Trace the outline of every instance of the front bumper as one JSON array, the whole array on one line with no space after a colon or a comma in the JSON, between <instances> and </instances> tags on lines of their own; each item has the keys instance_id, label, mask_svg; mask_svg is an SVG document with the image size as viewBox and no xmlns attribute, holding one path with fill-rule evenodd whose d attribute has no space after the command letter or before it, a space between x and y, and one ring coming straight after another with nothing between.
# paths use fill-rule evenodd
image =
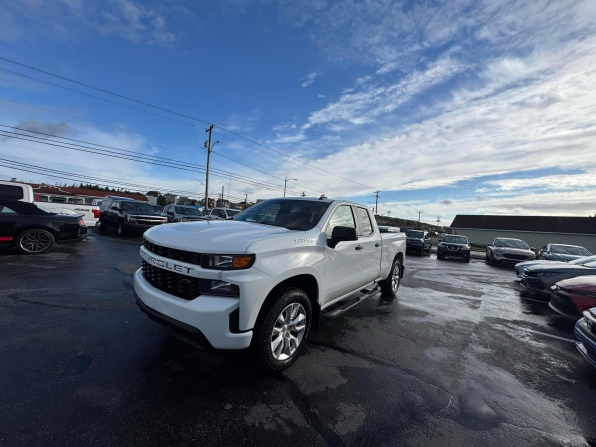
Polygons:
<instances>
[{"instance_id":1,"label":"front bumper","mask_svg":"<svg viewBox=\"0 0 596 447\"><path fill-rule=\"evenodd\" d=\"M57 239L57 243L61 244L68 243L81 242L86 240L88 235L88 231L87 227L79 227L76 234L66 234L58 235Z\"/></svg>"},{"instance_id":2,"label":"front bumper","mask_svg":"<svg viewBox=\"0 0 596 447\"><path fill-rule=\"evenodd\" d=\"M524 274L521 278L521 285L527 289L534 292L549 294L549 292L546 288L544 283L541 279L529 277Z\"/></svg>"},{"instance_id":3,"label":"front bumper","mask_svg":"<svg viewBox=\"0 0 596 447\"><path fill-rule=\"evenodd\" d=\"M154 227L162 225L167 222L155 224L142 224L131 222L124 222L124 227L127 232L143 232Z\"/></svg>"},{"instance_id":4,"label":"front bumper","mask_svg":"<svg viewBox=\"0 0 596 447\"><path fill-rule=\"evenodd\" d=\"M533 261L536 259L535 256L528 256L524 258L515 259L510 257L515 255L503 253L492 252L495 261L499 263L506 264L515 264L527 261Z\"/></svg>"},{"instance_id":5,"label":"front bumper","mask_svg":"<svg viewBox=\"0 0 596 447\"><path fill-rule=\"evenodd\" d=\"M437 250L437 254L443 255L445 257L451 257L466 258L470 257L470 251L455 250L451 250L443 248L438 248Z\"/></svg>"},{"instance_id":6,"label":"front bumper","mask_svg":"<svg viewBox=\"0 0 596 447\"><path fill-rule=\"evenodd\" d=\"M230 315L239 309L239 299L204 295L189 301L170 295L155 288L146 281L140 268L134 275L134 292L140 307L151 318L162 323L178 333L182 332L187 335L191 335L193 340L204 346L219 349L244 349L250 346L253 334L252 330L236 333L230 332Z\"/></svg>"},{"instance_id":7,"label":"front bumper","mask_svg":"<svg viewBox=\"0 0 596 447\"><path fill-rule=\"evenodd\" d=\"M572 301L565 293L560 291L556 292L551 289L550 296L551 294L551 300L549 303L549 307L556 312L565 317L576 321L582 317L582 315L576 307Z\"/></svg>"},{"instance_id":8,"label":"front bumper","mask_svg":"<svg viewBox=\"0 0 596 447\"><path fill-rule=\"evenodd\" d=\"M579 341L576 345L578 351L596 368L596 335L587 328L587 321L585 317L576 322L574 333L576 337Z\"/></svg>"}]
</instances>

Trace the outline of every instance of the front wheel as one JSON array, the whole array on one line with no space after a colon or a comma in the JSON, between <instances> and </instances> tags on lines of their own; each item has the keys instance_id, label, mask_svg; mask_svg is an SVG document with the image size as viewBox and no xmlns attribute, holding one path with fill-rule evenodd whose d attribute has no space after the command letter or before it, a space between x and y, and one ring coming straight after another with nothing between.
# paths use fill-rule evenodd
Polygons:
<instances>
[{"instance_id":1,"label":"front wheel","mask_svg":"<svg viewBox=\"0 0 596 447\"><path fill-rule=\"evenodd\" d=\"M254 345L260 366L267 371L275 373L280 372L292 365L302 351L311 326L312 316L312 307L309 298L304 291L294 288L289 288L280 292L278 297L274 303L267 311L255 333Z\"/></svg>"},{"instance_id":2,"label":"front wheel","mask_svg":"<svg viewBox=\"0 0 596 447\"><path fill-rule=\"evenodd\" d=\"M469 263L470 261L470 256L466 256L464 260L465 260L466 263Z\"/></svg>"},{"instance_id":3,"label":"front wheel","mask_svg":"<svg viewBox=\"0 0 596 447\"><path fill-rule=\"evenodd\" d=\"M491 253L489 257L489 263L491 266L495 266L497 262L495 261L494 257L495 256Z\"/></svg>"},{"instance_id":4,"label":"front wheel","mask_svg":"<svg viewBox=\"0 0 596 447\"><path fill-rule=\"evenodd\" d=\"M401 265L400 261L397 257L394 262L387 278L382 282L380 284L381 291L383 295L388 296L395 296L398 290L400 284L401 278Z\"/></svg>"},{"instance_id":5,"label":"front wheel","mask_svg":"<svg viewBox=\"0 0 596 447\"><path fill-rule=\"evenodd\" d=\"M118 236L124 236L126 233L125 228L123 224L124 223L119 223L117 227L117 232Z\"/></svg>"},{"instance_id":6,"label":"front wheel","mask_svg":"<svg viewBox=\"0 0 596 447\"><path fill-rule=\"evenodd\" d=\"M439 260L444 260L444 255L439 255L438 253L437 258Z\"/></svg>"},{"instance_id":7,"label":"front wheel","mask_svg":"<svg viewBox=\"0 0 596 447\"><path fill-rule=\"evenodd\" d=\"M46 230L40 229L29 229L20 233L16 240L16 247L21 253L28 254L40 254L47 253L56 244L53 235Z\"/></svg>"}]
</instances>

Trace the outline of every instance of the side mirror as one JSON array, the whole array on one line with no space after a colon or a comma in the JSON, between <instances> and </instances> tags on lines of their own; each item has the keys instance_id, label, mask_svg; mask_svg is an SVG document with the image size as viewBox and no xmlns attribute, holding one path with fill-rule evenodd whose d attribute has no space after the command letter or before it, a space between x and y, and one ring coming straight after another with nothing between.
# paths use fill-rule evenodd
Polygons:
<instances>
[{"instance_id":1,"label":"side mirror","mask_svg":"<svg viewBox=\"0 0 596 447\"><path fill-rule=\"evenodd\" d=\"M119 208L117 206L113 206L112 205L111 210L118 211L119 211Z\"/></svg>"},{"instance_id":2,"label":"side mirror","mask_svg":"<svg viewBox=\"0 0 596 447\"><path fill-rule=\"evenodd\" d=\"M473 245L473 242L469 241L468 240L468 245Z\"/></svg>"},{"instance_id":3,"label":"side mirror","mask_svg":"<svg viewBox=\"0 0 596 447\"><path fill-rule=\"evenodd\" d=\"M333 228L332 233L331 239L328 244L333 249L339 242L346 241L357 241L358 237L356 231L356 229L352 227L337 226Z\"/></svg>"},{"instance_id":4,"label":"side mirror","mask_svg":"<svg viewBox=\"0 0 596 447\"><path fill-rule=\"evenodd\" d=\"M172 211L167 211L167 215L173 216L174 214L174 212Z\"/></svg>"},{"instance_id":5,"label":"side mirror","mask_svg":"<svg viewBox=\"0 0 596 447\"><path fill-rule=\"evenodd\" d=\"M534 247L530 247L531 252L532 251L536 251L536 248Z\"/></svg>"}]
</instances>

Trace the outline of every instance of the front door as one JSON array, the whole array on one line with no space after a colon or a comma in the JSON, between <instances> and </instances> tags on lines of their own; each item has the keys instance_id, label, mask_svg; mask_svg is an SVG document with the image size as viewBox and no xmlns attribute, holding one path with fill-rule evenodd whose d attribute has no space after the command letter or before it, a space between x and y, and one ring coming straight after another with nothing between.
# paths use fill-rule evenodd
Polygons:
<instances>
[{"instance_id":1,"label":"front door","mask_svg":"<svg viewBox=\"0 0 596 447\"><path fill-rule=\"evenodd\" d=\"M357 290L363 285L363 279L361 265L363 258L363 252L360 241L344 241L337 244L334 248L328 247L324 247L325 257L325 296L322 297L322 306L340 297ZM340 205L334 211L327 225L325 231L328 241L331 237L334 226L343 226L357 228L351 205Z\"/></svg>"}]
</instances>

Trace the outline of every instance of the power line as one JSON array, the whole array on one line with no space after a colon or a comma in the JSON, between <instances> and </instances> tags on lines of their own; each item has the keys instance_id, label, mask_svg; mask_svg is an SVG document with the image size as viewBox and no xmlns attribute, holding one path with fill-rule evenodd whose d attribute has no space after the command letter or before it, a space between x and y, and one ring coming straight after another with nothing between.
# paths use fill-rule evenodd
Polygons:
<instances>
[{"instance_id":1,"label":"power line","mask_svg":"<svg viewBox=\"0 0 596 447\"><path fill-rule=\"evenodd\" d=\"M35 71L91 89L149 107L206 124L211 124L207 121L200 119L168 109L116 93L59 75L28 65L6 58L0 56L0 60ZM309 163L290 156L230 130L215 123L215 126L222 130L260 147L279 154L315 169L343 180L371 190L376 189L371 187L315 166ZM34 80L98 99L132 109L195 127L194 125L161 115L156 114L124 104L72 89L35 78L5 69L0 68L2 70L20 76ZM398 200L384 192L385 195L407 207L414 208L404 202Z\"/></svg>"}]
</instances>

